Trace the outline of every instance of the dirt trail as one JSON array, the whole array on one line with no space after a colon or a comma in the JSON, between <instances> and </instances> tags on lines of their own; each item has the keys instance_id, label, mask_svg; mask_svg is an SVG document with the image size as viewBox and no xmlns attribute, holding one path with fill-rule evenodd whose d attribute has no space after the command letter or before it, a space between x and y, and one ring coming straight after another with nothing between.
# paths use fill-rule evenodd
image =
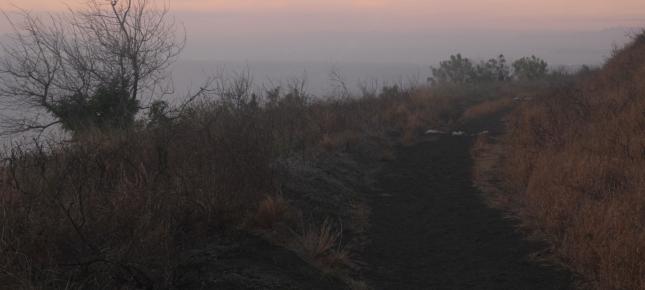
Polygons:
<instances>
[{"instance_id":1,"label":"dirt trail","mask_svg":"<svg viewBox=\"0 0 645 290\"><path fill-rule=\"evenodd\" d=\"M367 276L371 286L376 289L571 289L571 274L533 262L528 257L540 249L539 245L527 241L516 231L514 222L506 217L499 211L486 206L479 191L473 187L471 180L472 161L469 152L473 137L440 136L430 137L416 145L398 148L397 159L383 169L379 177L379 192L375 192L372 201L372 223L370 235L372 241L366 250L365 259L371 267Z\"/></svg>"}]
</instances>

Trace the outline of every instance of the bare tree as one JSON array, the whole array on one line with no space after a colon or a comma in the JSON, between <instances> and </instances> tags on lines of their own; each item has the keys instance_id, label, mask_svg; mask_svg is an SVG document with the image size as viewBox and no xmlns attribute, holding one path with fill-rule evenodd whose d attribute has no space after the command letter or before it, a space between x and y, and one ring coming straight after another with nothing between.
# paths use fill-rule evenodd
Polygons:
<instances>
[{"instance_id":1,"label":"bare tree","mask_svg":"<svg viewBox=\"0 0 645 290\"><path fill-rule=\"evenodd\" d=\"M347 85L346 80L337 68L333 67L330 72L329 77L334 89L332 93L336 96L345 99L351 97L351 92Z\"/></svg>"},{"instance_id":2,"label":"bare tree","mask_svg":"<svg viewBox=\"0 0 645 290\"><path fill-rule=\"evenodd\" d=\"M174 20L169 17L167 6L159 7L150 0L90 0L84 9L70 9L65 14L50 14L45 17L36 16L25 10L20 11L18 18L5 15L13 27L13 31L8 42L2 44L0 60L0 95L6 105L16 105L25 110L29 109L48 116L44 118L13 117L5 126L5 134L37 129L43 130L57 124L68 130L79 130L87 126L127 126L142 107L142 99L151 100L164 94L162 85L169 75L168 69L183 49L185 42L185 33L179 38Z\"/></svg>"}]
</instances>

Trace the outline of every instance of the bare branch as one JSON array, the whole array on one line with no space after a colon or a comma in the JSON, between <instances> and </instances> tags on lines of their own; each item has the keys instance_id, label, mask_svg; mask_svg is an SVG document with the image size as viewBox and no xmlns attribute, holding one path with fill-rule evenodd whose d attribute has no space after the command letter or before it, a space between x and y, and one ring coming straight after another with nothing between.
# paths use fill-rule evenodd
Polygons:
<instances>
[{"instance_id":1,"label":"bare branch","mask_svg":"<svg viewBox=\"0 0 645 290\"><path fill-rule=\"evenodd\" d=\"M23 9L16 18L3 12L4 17L9 21L13 31L8 42L0 44L0 102L16 105L21 104L31 109L36 108L48 113L57 121L66 117L59 113L61 107L68 103L71 98L89 100L103 87L116 85L128 93L131 101L141 102L141 93L150 94L154 100L167 92L157 90L161 83L168 81L170 68L185 46L186 37L177 37L176 26L166 6L158 8L150 0L89 0L86 9L69 9L66 14L58 15L51 14L44 18L38 17ZM34 124L25 127L23 122L18 123L26 130L35 130L50 123Z\"/></svg>"},{"instance_id":2,"label":"bare branch","mask_svg":"<svg viewBox=\"0 0 645 290\"><path fill-rule=\"evenodd\" d=\"M339 97L342 98L348 98L351 96L351 92L348 87L345 79L338 70L334 67L331 71L329 75L331 81L335 91L334 90L334 95Z\"/></svg>"}]
</instances>

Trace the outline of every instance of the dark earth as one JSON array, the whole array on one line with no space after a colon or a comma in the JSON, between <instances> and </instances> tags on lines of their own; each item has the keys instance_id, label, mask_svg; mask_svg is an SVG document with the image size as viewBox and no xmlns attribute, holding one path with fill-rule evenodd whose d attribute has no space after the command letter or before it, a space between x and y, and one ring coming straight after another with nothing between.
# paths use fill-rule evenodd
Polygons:
<instances>
[{"instance_id":1,"label":"dark earth","mask_svg":"<svg viewBox=\"0 0 645 290\"><path fill-rule=\"evenodd\" d=\"M291 252L283 248L275 246L257 237L241 232L227 233L199 248L186 253L181 267L177 270L178 275L174 279L175 289L270 289L281 290L318 289L323 290L346 289L345 285L337 279L323 276L320 272Z\"/></svg>"},{"instance_id":2,"label":"dark earth","mask_svg":"<svg viewBox=\"0 0 645 290\"><path fill-rule=\"evenodd\" d=\"M545 245L525 239L518 229L517 222L501 211L487 206L483 194L473 185L471 173L473 166L470 150L475 136L434 135L425 137L415 145L396 145L396 159L381 164L379 172L372 174L378 180L372 185L368 199L371 208L370 225L366 238L368 242L360 256L362 277L371 289L562 289L574 289L573 275L564 270L531 257L544 251ZM178 289L348 289L344 282L320 272L286 249L272 245L259 237L241 232L232 232L223 235L184 255L182 266L173 279ZM288 178L293 182L307 186L303 188L294 187L296 192L305 192L303 204L317 204L309 213L325 215L338 210L337 206L349 203L346 193L330 196L329 192L352 191L344 187L354 187L366 181L360 179L360 165L347 158L331 159L326 170L328 177L317 170L309 172L301 168L296 169L304 179ZM492 135L500 134L499 115L465 125L463 130L470 132L489 130Z\"/></svg>"},{"instance_id":3,"label":"dark earth","mask_svg":"<svg viewBox=\"0 0 645 290\"><path fill-rule=\"evenodd\" d=\"M397 159L384 167L379 176L378 189L371 200L372 212L370 234L371 241L364 256L370 267L367 274L368 281L374 289L569 289L573 288L572 275L558 268L540 263L529 258L533 254L543 249L544 245L526 240L517 230L516 222L500 211L487 206L481 193L473 185L471 179L472 162L470 150L474 137L442 135L428 137L418 144L398 147ZM485 122L469 128L473 133L486 126Z\"/></svg>"}]
</instances>

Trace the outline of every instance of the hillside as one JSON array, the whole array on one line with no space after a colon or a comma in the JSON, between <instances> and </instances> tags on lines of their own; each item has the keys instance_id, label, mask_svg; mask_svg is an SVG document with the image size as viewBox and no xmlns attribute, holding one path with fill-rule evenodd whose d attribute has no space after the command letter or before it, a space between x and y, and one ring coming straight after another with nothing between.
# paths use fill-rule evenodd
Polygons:
<instances>
[{"instance_id":1,"label":"hillside","mask_svg":"<svg viewBox=\"0 0 645 290\"><path fill-rule=\"evenodd\" d=\"M492 190L495 204L512 210L523 221L524 227L551 243L553 252L560 258L561 262L580 274L585 284L584 288L603 289L645 289L645 227L645 113L645 34L640 34L628 45L616 51L601 69L579 73L574 81L555 84L550 89L540 91L533 100L522 104L508 118L506 135L496 141L500 158L495 177L487 180L502 179L502 190ZM486 171L490 163L480 158L479 171Z\"/></svg>"}]
</instances>

